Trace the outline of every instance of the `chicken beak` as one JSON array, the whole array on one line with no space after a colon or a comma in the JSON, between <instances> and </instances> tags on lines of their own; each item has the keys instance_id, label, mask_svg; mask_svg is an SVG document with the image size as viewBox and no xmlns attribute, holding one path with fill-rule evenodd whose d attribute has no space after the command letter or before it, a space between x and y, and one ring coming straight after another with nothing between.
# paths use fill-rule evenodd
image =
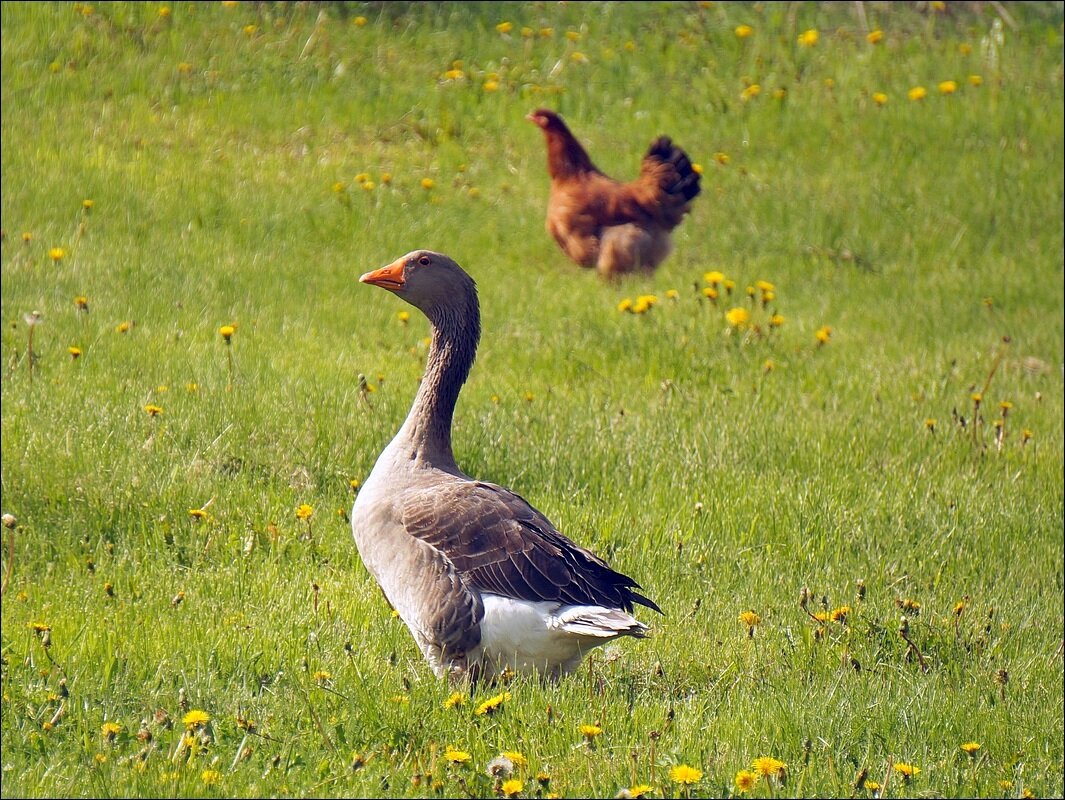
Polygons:
<instances>
[{"instance_id":1,"label":"chicken beak","mask_svg":"<svg viewBox=\"0 0 1065 800\"><path fill-rule=\"evenodd\" d=\"M405 278L404 274L405 262L401 259L389 265L364 274L359 278L360 282L395 291L403 290L405 283Z\"/></svg>"}]
</instances>

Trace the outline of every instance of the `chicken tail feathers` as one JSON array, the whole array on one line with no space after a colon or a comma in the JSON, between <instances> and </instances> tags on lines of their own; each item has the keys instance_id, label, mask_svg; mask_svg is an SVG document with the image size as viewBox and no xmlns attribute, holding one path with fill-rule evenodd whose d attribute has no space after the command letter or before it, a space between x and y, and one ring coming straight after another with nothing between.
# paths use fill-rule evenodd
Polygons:
<instances>
[{"instance_id":1,"label":"chicken tail feathers","mask_svg":"<svg viewBox=\"0 0 1065 800\"><path fill-rule=\"evenodd\" d=\"M701 191L700 174L696 172L687 154L667 136L660 136L652 142L643 160L640 179L654 184L659 205L660 219L670 227L677 226L690 208L690 203Z\"/></svg>"}]
</instances>

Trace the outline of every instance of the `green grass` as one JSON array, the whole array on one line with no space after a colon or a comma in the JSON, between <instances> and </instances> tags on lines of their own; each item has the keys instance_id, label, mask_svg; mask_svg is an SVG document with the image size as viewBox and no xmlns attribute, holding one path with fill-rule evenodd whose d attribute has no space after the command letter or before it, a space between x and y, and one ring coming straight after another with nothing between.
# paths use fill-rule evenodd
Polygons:
<instances>
[{"instance_id":1,"label":"green grass","mask_svg":"<svg viewBox=\"0 0 1065 800\"><path fill-rule=\"evenodd\" d=\"M4 536L2 756L4 796L493 796L485 764L504 749L525 754L521 795L613 796L620 788L648 783L656 796L733 794L735 774L763 755L787 762L786 782L760 780L752 795L872 796L853 787L861 769L895 796L1063 795L1063 196L1063 18L1060 4L1015 4L993 63L982 45L997 17L989 4L861 4L884 41L870 46L853 4L171 4L168 18L153 4L2 4L3 511L18 520ZM454 709L360 563L345 518L353 493L405 416L424 365L426 322L387 294L357 283L360 274L421 246L452 254L479 282L484 319L483 347L456 414L455 453L468 474L516 489L569 535L637 579L665 611L649 640L608 647L556 687L517 678L500 713L476 715L488 687ZM522 117L536 106L557 107L604 171L630 179L649 140L667 132L704 167L703 191L658 273L609 284L567 262L542 228L548 187L541 134ZM776 284L772 308L786 320L770 335L731 331L723 316L758 279ZM181 746L185 708L208 713L210 740L192 754ZM711 269L738 283L715 307L700 292ZM802 587L812 590L811 614L850 606L846 622L817 622L798 605ZM618 302L650 293L659 301L646 315L618 312ZM703 771L690 789L670 782L677 763ZM912 649L898 632L903 601L921 604L908 620ZM762 616L752 639L738 616L747 609ZM901 761L921 768L908 785L891 767ZM26 314L41 311L29 360ZM468 765L448 765L445 747L468 751ZM589 746L578 726L595 723L604 731ZM1009 401L1001 448L993 424ZM308 526L294 516L304 502L316 509ZM813 48L796 42L811 27L821 32ZM219 326L237 323L228 354ZM972 394L984 396L974 434ZM465 78L444 79L458 59Z\"/></svg>"}]
</instances>

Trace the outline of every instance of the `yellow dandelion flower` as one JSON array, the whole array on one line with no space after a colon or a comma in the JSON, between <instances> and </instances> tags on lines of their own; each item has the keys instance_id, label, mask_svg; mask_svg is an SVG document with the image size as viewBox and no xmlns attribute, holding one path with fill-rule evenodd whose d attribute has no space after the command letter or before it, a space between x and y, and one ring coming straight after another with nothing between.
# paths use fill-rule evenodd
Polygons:
<instances>
[{"instance_id":1,"label":"yellow dandelion flower","mask_svg":"<svg viewBox=\"0 0 1065 800\"><path fill-rule=\"evenodd\" d=\"M759 84L755 83L743 89L740 96L743 101L747 101L756 97L760 94L761 88Z\"/></svg>"},{"instance_id":2,"label":"yellow dandelion flower","mask_svg":"<svg viewBox=\"0 0 1065 800\"><path fill-rule=\"evenodd\" d=\"M999 785L1002 790L1007 792L1011 791L1014 787L1014 783L1009 780L1000 780Z\"/></svg>"},{"instance_id":3,"label":"yellow dandelion flower","mask_svg":"<svg viewBox=\"0 0 1065 800\"><path fill-rule=\"evenodd\" d=\"M919 767L908 764L906 763L900 762L895 764L894 765L894 770L902 776L904 780L908 780L919 774L921 770Z\"/></svg>"},{"instance_id":4,"label":"yellow dandelion flower","mask_svg":"<svg viewBox=\"0 0 1065 800\"><path fill-rule=\"evenodd\" d=\"M580 724L579 729L580 733L588 739L590 740L602 734L603 730L600 726L592 724Z\"/></svg>"},{"instance_id":5,"label":"yellow dandelion flower","mask_svg":"<svg viewBox=\"0 0 1065 800\"><path fill-rule=\"evenodd\" d=\"M370 175L365 172L361 172L356 174L354 179L357 183L362 184L370 179Z\"/></svg>"},{"instance_id":6,"label":"yellow dandelion flower","mask_svg":"<svg viewBox=\"0 0 1065 800\"><path fill-rule=\"evenodd\" d=\"M752 790L757 783L759 779L758 773L745 770L741 770L736 773L734 784L737 791L741 793L746 793Z\"/></svg>"},{"instance_id":7,"label":"yellow dandelion flower","mask_svg":"<svg viewBox=\"0 0 1065 800\"><path fill-rule=\"evenodd\" d=\"M408 324L410 317L410 313L404 310L400 310L402 311L397 312L397 319L400 323L404 325Z\"/></svg>"},{"instance_id":8,"label":"yellow dandelion flower","mask_svg":"<svg viewBox=\"0 0 1065 800\"><path fill-rule=\"evenodd\" d=\"M671 780L675 783L683 785L691 785L696 783L703 778L703 771L685 764L680 764L671 768L669 774Z\"/></svg>"},{"instance_id":9,"label":"yellow dandelion flower","mask_svg":"<svg viewBox=\"0 0 1065 800\"><path fill-rule=\"evenodd\" d=\"M376 187L375 183L371 179L360 184L365 191L369 192L373 191Z\"/></svg>"},{"instance_id":10,"label":"yellow dandelion flower","mask_svg":"<svg viewBox=\"0 0 1065 800\"><path fill-rule=\"evenodd\" d=\"M466 700L465 695L460 692L454 692L443 703L444 708L449 708L458 707L464 705Z\"/></svg>"},{"instance_id":11,"label":"yellow dandelion flower","mask_svg":"<svg viewBox=\"0 0 1065 800\"><path fill-rule=\"evenodd\" d=\"M82 355L82 351L79 347L75 346L68 346L68 352L72 359L77 359Z\"/></svg>"},{"instance_id":12,"label":"yellow dandelion flower","mask_svg":"<svg viewBox=\"0 0 1065 800\"><path fill-rule=\"evenodd\" d=\"M236 330L236 327L232 325L224 325L219 328L218 332L227 343L230 341Z\"/></svg>"},{"instance_id":13,"label":"yellow dandelion flower","mask_svg":"<svg viewBox=\"0 0 1065 800\"><path fill-rule=\"evenodd\" d=\"M131 327L131 322L125 321L115 327L115 331L122 334L127 333Z\"/></svg>"},{"instance_id":14,"label":"yellow dandelion flower","mask_svg":"<svg viewBox=\"0 0 1065 800\"><path fill-rule=\"evenodd\" d=\"M364 16L358 16L353 19L353 24L358 27L364 27L368 23L368 19Z\"/></svg>"},{"instance_id":15,"label":"yellow dandelion flower","mask_svg":"<svg viewBox=\"0 0 1065 800\"><path fill-rule=\"evenodd\" d=\"M33 237L32 233L27 231L21 234L22 241L27 244L32 241Z\"/></svg>"},{"instance_id":16,"label":"yellow dandelion flower","mask_svg":"<svg viewBox=\"0 0 1065 800\"><path fill-rule=\"evenodd\" d=\"M158 15L162 18L166 18L170 17L171 13L171 9L167 6L163 6L158 9Z\"/></svg>"},{"instance_id":17,"label":"yellow dandelion flower","mask_svg":"<svg viewBox=\"0 0 1065 800\"><path fill-rule=\"evenodd\" d=\"M507 20L496 25L496 30L501 34L509 34L513 29L513 24Z\"/></svg>"},{"instance_id":18,"label":"yellow dandelion flower","mask_svg":"<svg viewBox=\"0 0 1065 800\"><path fill-rule=\"evenodd\" d=\"M921 603L909 598L901 600L896 600L896 605L905 613L913 615L917 615L920 614L921 608Z\"/></svg>"},{"instance_id":19,"label":"yellow dandelion flower","mask_svg":"<svg viewBox=\"0 0 1065 800\"><path fill-rule=\"evenodd\" d=\"M97 753L94 757L94 761L98 764L106 763L108 759L106 755L102 753Z\"/></svg>"},{"instance_id":20,"label":"yellow dandelion flower","mask_svg":"<svg viewBox=\"0 0 1065 800\"><path fill-rule=\"evenodd\" d=\"M680 296L679 290L674 289L670 289L666 291L665 295L667 299L674 300L678 300Z\"/></svg>"},{"instance_id":21,"label":"yellow dandelion flower","mask_svg":"<svg viewBox=\"0 0 1065 800\"><path fill-rule=\"evenodd\" d=\"M182 719L182 721L188 731L197 728L205 726L210 720L210 716L205 711L193 709L186 713Z\"/></svg>"},{"instance_id":22,"label":"yellow dandelion flower","mask_svg":"<svg viewBox=\"0 0 1065 800\"><path fill-rule=\"evenodd\" d=\"M785 316L778 314L773 314L770 318L769 325L774 328L779 328L784 324L785 320Z\"/></svg>"},{"instance_id":23,"label":"yellow dandelion flower","mask_svg":"<svg viewBox=\"0 0 1065 800\"><path fill-rule=\"evenodd\" d=\"M631 311L633 306L633 302L631 298L626 297L621 300L617 305L617 311L622 312Z\"/></svg>"},{"instance_id":24,"label":"yellow dandelion flower","mask_svg":"<svg viewBox=\"0 0 1065 800\"><path fill-rule=\"evenodd\" d=\"M336 181L332 186L332 191L336 194L341 194L345 192L347 188L346 184L341 181Z\"/></svg>"},{"instance_id":25,"label":"yellow dandelion flower","mask_svg":"<svg viewBox=\"0 0 1065 800\"><path fill-rule=\"evenodd\" d=\"M864 788L870 792L877 792L881 789L881 785L875 781L868 781L868 780L864 782Z\"/></svg>"},{"instance_id":26,"label":"yellow dandelion flower","mask_svg":"<svg viewBox=\"0 0 1065 800\"><path fill-rule=\"evenodd\" d=\"M968 75L968 81L970 85L974 87L978 87L982 85L983 79L980 75L976 74Z\"/></svg>"},{"instance_id":27,"label":"yellow dandelion flower","mask_svg":"<svg viewBox=\"0 0 1065 800\"><path fill-rule=\"evenodd\" d=\"M201 781L206 785L211 786L220 783L222 776L218 770L209 769L203 771L201 774Z\"/></svg>"},{"instance_id":28,"label":"yellow dandelion flower","mask_svg":"<svg viewBox=\"0 0 1065 800\"><path fill-rule=\"evenodd\" d=\"M719 292L714 286L703 287L702 291L702 295L713 301L717 300L719 296Z\"/></svg>"},{"instance_id":29,"label":"yellow dandelion flower","mask_svg":"<svg viewBox=\"0 0 1065 800\"><path fill-rule=\"evenodd\" d=\"M90 211L94 206L94 201L91 199L84 199L82 202L82 207L84 211Z\"/></svg>"},{"instance_id":30,"label":"yellow dandelion flower","mask_svg":"<svg viewBox=\"0 0 1065 800\"><path fill-rule=\"evenodd\" d=\"M769 292L773 292L775 288L774 284L764 280L760 280L756 282L756 286L763 294Z\"/></svg>"},{"instance_id":31,"label":"yellow dandelion flower","mask_svg":"<svg viewBox=\"0 0 1065 800\"><path fill-rule=\"evenodd\" d=\"M845 623L848 615L852 612L850 606L842 606L833 610L830 615L830 620L837 622Z\"/></svg>"},{"instance_id":32,"label":"yellow dandelion flower","mask_svg":"<svg viewBox=\"0 0 1065 800\"><path fill-rule=\"evenodd\" d=\"M53 247L47 252L52 261L57 263L63 260L66 255L66 251L60 247Z\"/></svg>"},{"instance_id":33,"label":"yellow dandelion flower","mask_svg":"<svg viewBox=\"0 0 1065 800\"><path fill-rule=\"evenodd\" d=\"M747 309L740 307L736 307L729 310L726 314L726 320L731 327L738 329L744 328L749 322L750 318L750 314Z\"/></svg>"},{"instance_id":34,"label":"yellow dandelion flower","mask_svg":"<svg viewBox=\"0 0 1065 800\"><path fill-rule=\"evenodd\" d=\"M521 34L523 38L527 39L534 38L536 31L532 28L524 25L521 29Z\"/></svg>"},{"instance_id":35,"label":"yellow dandelion flower","mask_svg":"<svg viewBox=\"0 0 1065 800\"><path fill-rule=\"evenodd\" d=\"M823 326L816 331L815 332L815 337L819 345L825 344L830 340L832 333L832 328L829 326Z\"/></svg>"},{"instance_id":36,"label":"yellow dandelion flower","mask_svg":"<svg viewBox=\"0 0 1065 800\"><path fill-rule=\"evenodd\" d=\"M430 178L423 178L420 183L421 187L426 190L431 190L434 188L435 184L434 180Z\"/></svg>"},{"instance_id":37,"label":"yellow dandelion flower","mask_svg":"<svg viewBox=\"0 0 1065 800\"><path fill-rule=\"evenodd\" d=\"M499 87L499 83L494 80L487 80L483 85L483 90L487 93L491 93L497 91Z\"/></svg>"},{"instance_id":38,"label":"yellow dandelion flower","mask_svg":"<svg viewBox=\"0 0 1065 800\"><path fill-rule=\"evenodd\" d=\"M727 165L731 160L730 156L726 153L718 151L714 153L713 157L716 162L721 165Z\"/></svg>"},{"instance_id":39,"label":"yellow dandelion flower","mask_svg":"<svg viewBox=\"0 0 1065 800\"><path fill-rule=\"evenodd\" d=\"M120 724L112 722L105 722L101 727L101 734L104 739L108 741L113 741L122 730L122 726Z\"/></svg>"},{"instance_id":40,"label":"yellow dandelion flower","mask_svg":"<svg viewBox=\"0 0 1065 800\"><path fill-rule=\"evenodd\" d=\"M578 41L581 37L580 33L576 31L572 30L567 30L565 34L565 38L569 41L574 42Z\"/></svg>"},{"instance_id":41,"label":"yellow dandelion flower","mask_svg":"<svg viewBox=\"0 0 1065 800\"><path fill-rule=\"evenodd\" d=\"M979 405L982 401L982 393L974 393L970 396L972 401L975 405Z\"/></svg>"},{"instance_id":42,"label":"yellow dandelion flower","mask_svg":"<svg viewBox=\"0 0 1065 800\"><path fill-rule=\"evenodd\" d=\"M295 515L297 519L304 520L310 519L314 512L314 510L312 506L308 504L300 504L295 511Z\"/></svg>"},{"instance_id":43,"label":"yellow dandelion flower","mask_svg":"<svg viewBox=\"0 0 1065 800\"><path fill-rule=\"evenodd\" d=\"M258 32L258 28L255 24L249 24L243 27L243 32L249 36L253 36Z\"/></svg>"},{"instance_id":44,"label":"yellow dandelion flower","mask_svg":"<svg viewBox=\"0 0 1065 800\"><path fill-rule=\"evenodd\" d=\"M938 89L941 94L947 95L955 93L958 87L957 82L953 80L946 80L938 83Z\"/></svg>"},{"instance_id":45,"label":"yellow dandelion flower","mask_svg":"<svg viewBox=\"0 0 1065 800\"><path fill-rule=\"evenodd\" d=\"M691 166L693 171L694 172L700 175L704 174L704 168L701 164L696 162L692 162Z\"/></svg>"},{"instance_id":46,"label":"yellow dandelion flower","mask_svg":"<svg viewBox=\"0 0 1065 800\"><path fill-rule=\"evenodd\" d=\"M881 106L887 104L888 100L888 95L882 92L875 92L872 96L873 101L876 105Z\"/></svg>"},{"instance_id":47,"label":"yellow dandelion flower","mask_svg":"<svg viewBox=\"0 0 1065 800\"><path fill-rule=\"evenodd\" d=\"M190 517L196 520L205 520L208 516L207 512L201 508L197 508L195 509L189 509L188 513Z\"/></svg>"},{"instance_id":48,"label":"yellow dandelion flower","mask_svg":"<svg viewBox=\"0 0 1065 800\"><path fill-rule=\"evenodd\" d=\"M524 754L518 751L504 751L501 755L511 761L516 767L523 768L528 765L528 761Z\"/></svg>"},{"instance_id":49,"label":"yellow dandelion flower","mask_svg":"<svg viewBox=\"0 0 1065 800\"><path fill-rule=\"evenodd\" d=\"M508 692L504 692L485 701L479 705L475 711L475 715L480 716L489 715L496 712L502 708L503 704L511 699L511 694ZM527 392L527 399L532 399Z\"/></svg>"},{"instance_id":50,"label":"yellow dandelion flower","mask_svg":"<svg viewBox=\"0 0 1065 800\"><path fill-rule=\"evenodd\" d=\"M523 782L519 779L513 778L505 781L500 785L500 790L505 797L514 797L522 792L524 788Z\"/></svg>"},{"instance_id":51,"label":"yellow dandelion flower","mask_svg":"<svg viewBox=\"0 0 1065 800\"><path fill-rule=\"evenodd\" d=\"M798 38L798 43L803 46L810 47L816 45L819 39L819 32L815 29L808 29L801 34Z\"/></svg>"},{"instance_id":52,"label":"yellow dandelion flower","mask_svg":"<svg viewBox=\"0 0 1065 800\"><path fill-rule=\"evenodd\" d=\"M787 90L783 88L778 88L773 91L772 95L774 99L779 101L785 99L787 95Z\"/></svg>"},{"instance_id":53,"label":"yellow dandelion flower","mask_svg":"<svg viewBox=\"0 0 1065 800\"><path fill-rule=\"evenodd\" d=\"M704 275L704 281L712 286L720 285L725 279L725 275L721 272L716 270L707 272Z\"/></svg>"},{"instance_id":54,"label":"yellow dandelion flower","mask_svg":"<svg viewBox=\"0 0 1065 800\"><path fill-rule=\"evenodd\" d=\"M332 677L330 673L324 670L319 670L314 672L313 676L313 680L317 683L321 684L330 681Z\"/></svg>"},{"instance_id":55,"label":"yellow dandelion flower","mask_svg":"<svg viewBox=\"0 0 1065 800\"><path fill-rule=\"evenodd\" d=\"M908 91L907 95L911 101L922 101L927 95L927 90L921 86L917 86L912 88Z\"/></svg>"},{"instance_id":56,"label":"yellow dandelion flower","mask_svg":"<svg viewBox=\"0 0 1065 800\"><path fill-rule=\"evenodd\" d=\"M653 786L645 784L638 784L628 788L629 796L633 798L644 798L655 791Z\"/></svg>"},{"instance_id":57,"label":"yellow dandelion flower","mask_svg":"<svg viewBox=\"0 0 1065 800\"><path fill-rule=\"evenodd\" d=\"M960 749L970 756L974 756L981 749L981 745L976 742L967 742L960 745Z\"/></svg>"},{"instance_id":58,"label":"yellow dandelion flower","mask_svg":"<svg viewBox=\"0 0 1065 800\"><path fill-rule=\"evenodd\" d=\"M761 617L756 612L749 610L742 612L739 616L739 621L749 628L753 628L761 623Z\"/></svg>"},{"instance_id":59,"label":"yellow dandelion flower","mask_svg":"<svg viewBox=\"0 0 1065 800\"><path fill-rule=\"evenodd\" d=\"M752 35L754 31L752 27L745 24L741 24L734 29L734 33L738 38L743 39L747 38Z\"/></svg>"},{"instance_id":60,"label":"yellow dandelion flower","mask_svg":"<svg viewBox=\"0 0 1065 800\"><path fill-rule=\"evenodd\" d=\"M879 28L868 33L866 37L868 44L877 44L881 42L883 38L883 32Z\"/></svg>"},{"instance_id":61,"label":"yellow dandelion flower","mask_svg":"<svg viewBox=\"0 0 1065 800\"><path fill-rule=\"evenodd\" d=\"M574 51L570 56L570 58L573 62L581 64L585 64L589 63L588 57L583 53L579 51Z\"/></svg>"},{"instance_id":62,"label":"yellow dandelion flower","mask_svg":"<svg viewBox=\"0 0 1065 800\"><path fill-rule=\"evenodd\" d=\"M554 34L554 29L550 27L542 27L539 31L539 36L542 38L552 38Z\"/></svg>"},{"instance_id":63,"label":"yellow dandelion flower","mask_svg":"<svg viewBox=\"0 0 1065 800\"><path fill-rule=\"evenodd\" d=\"M144 411L151 417L155 417L163 413L163 407L153 404L148 404L144 406Z\"/></svg>"},{"instance_id":64,"label":"yellow dandelion flower","mask_svg":"<svg viewBox=\"0 0 1065 800\"><path fill-rule=\"evenodd\" d=\"M763 364L763 368L764 372L769 373L773 371L777 367L774 361L768 358Z\"/></svg>"},{"instance_id":65,"label":"yellow dandelion flower","mask_svg":"<svg viewBox=\"0 0 1065 800\"><path fill-rule=\"evenodd\" d=\"M941 13L946 10L946 2L943 0L932 0L930 3L931 8L936 11Z\"/></svg>"},{"instance_id":66,"label":"yellow dandelion flower","mask_svg":"<svg viewBox=\"0 0 1065 800\"><path fill-rule=\"evenodd\" d=\"M633 304L631 308L632 313L639 314L644 314L652 308L653 303L649 302L646 297L638 297L636 301Z\"/></svg>"},{"instance_id":67,"label":"yellow dandelion flower","mask_svg":"<svg viewBox=\"0 0 1065 800\"><path fill-rule=\"evenodd\" d=\"M455 764L463 764L468 762L472 759L470 753L455 748L451 746L445 748L444 757L448 762Z\"/></svg>"},{"instance_id":68,"label":"yellow dandelion flower","mask_svg":"<svg viewBox=\"0 0 1065 800\"><path fill-rule=\"evenodd\" d=\"M787 764L773 757L758 757L752 763L753 769L759 774L765 777L778 777L783 775L787 769Z\"/></svg>"}]
</instances>

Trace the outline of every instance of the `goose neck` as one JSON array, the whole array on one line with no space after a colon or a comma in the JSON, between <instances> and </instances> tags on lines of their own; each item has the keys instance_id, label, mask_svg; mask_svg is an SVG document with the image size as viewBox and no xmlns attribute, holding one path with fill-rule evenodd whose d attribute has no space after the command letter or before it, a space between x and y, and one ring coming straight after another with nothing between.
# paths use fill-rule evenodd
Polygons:
<instances>
[{"instance_id":1,"label":"goose neck","mask_svg":"<svg viewBox=\"0 0 1065 800\"><path fill-rule=\"evenodd\" d=\"M432 335L426 366L417 394L402 431L413 445L414 456L446 469L457 469L452 449L451 436L454 412L461 389L473 365L480 333L479 311L475 301L467 306L462 313L452 313L446 308L426 313L432 324Z\"/></svg>"}]
</instances>

